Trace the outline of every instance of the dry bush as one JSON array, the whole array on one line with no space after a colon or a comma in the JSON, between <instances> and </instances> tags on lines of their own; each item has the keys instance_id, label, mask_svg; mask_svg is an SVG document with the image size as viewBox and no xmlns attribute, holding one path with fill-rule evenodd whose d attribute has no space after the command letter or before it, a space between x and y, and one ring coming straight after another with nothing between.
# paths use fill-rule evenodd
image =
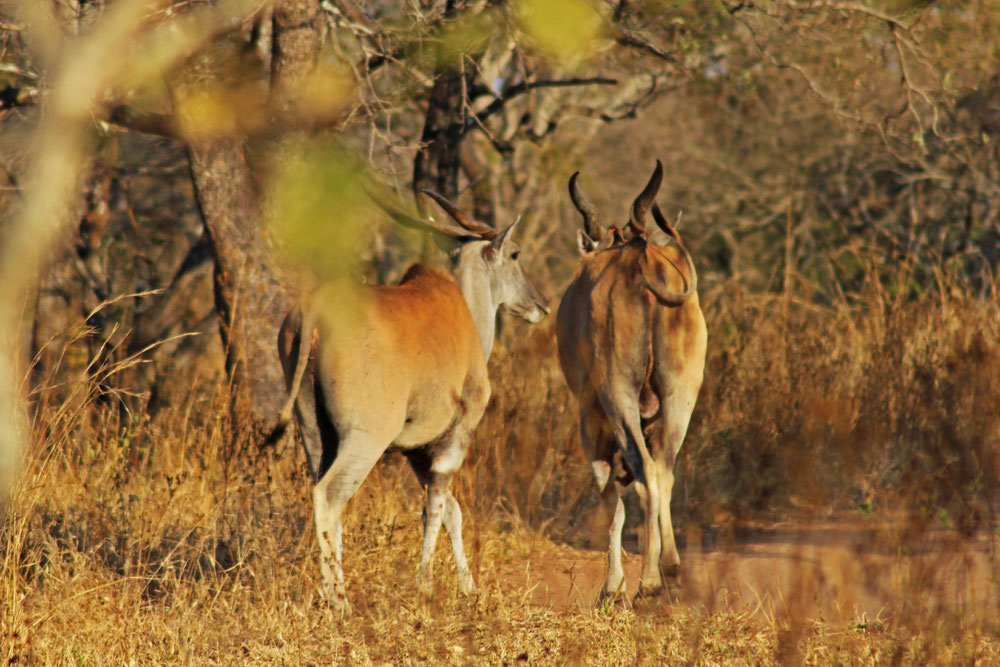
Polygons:
<instances>
[{"instance_id":1,"label":"dry bush","mask_svg":"<svg viewBox=\"0 0 1000 667\"><path fill-rule=\"evenodd\" d=\"M996 302L970 297L955 286L917 301L871 287L853 300L826 307L790 296L747 295L735 290L719 291L717 301L709 303L709 327L712 334L706 384L683 458L679 496L687 513L705 521L704 508L718 505L737 515L796 504L832 510L858 506L870 511L874 502L895 510L914 511L972 531L994 520L998 487L996 451L1000 438L1000 422L988 406L996 404L1000 387L993 380L1000 371L1000 339Z\"/></svg>"},{"instance_id":2,"label":"dry bush","mask_svg":"<svg viewBox=\"0 0 1000 667\"><path fill-rule=\"evenodd\" d=\"M951 289L916 301L875 291L831 308L801 298L749 295L724 284L705 296L711 334L707 381L680 461L675 500L679 532L711 527L739 541L741 526L794 515L823 520L840 509L886 521L877 538L904 555L934 527L952 536L951 546L929 561L914 561L901 586L913 588L886 617L855 616L848 625L809 614L813 572L805 567L784 604L708 606L697 600L669 605L659 602L630 609L532 603L533 584L559 557L600 562L601 553L572 548L589 543L601 549L590 515L596 496L576 436L576 407L559 373L551 324L529 329L516 322L507 327L491 368L495 394L466 465L453 482L466 514L465 533L480 596L467 600L456 595L449 549L441 540L435 592L420 596L414 578L420 539L420 490L401 456L387 455L348 506L345 529L345 571L355 614L341 620L321 605L308 475L294 440L263 453L230 444L224 382L218 377L203 381L152 420L107 401L86 377L52 389L74 401L37 403L34 444L2 530L0 577L4 658L32 663L217 662L408 664L617 663L661 664L692 661L714 664L941 662L998 660L997 620L961 606L933 605L925 595L941 568L961 566L966 536L992 524L996 498L997 384L999 337L996 301L980 302ZM870 586L882 592L898 591L890 571L874 569ZM123 368L105 369L110 380Z\"/></svg>"},{"instance_id":3,"label":"dry bush","mask_svg":"<svg viewBox=\"0 0 1000 667\"><path fill-rule=\"evenodd\" d=\"M969 584L997 600L996 537L999 331L995 290L997 183L995 10L936 4L908 31L876 18L866 3L742 3L729 12L670 2L649 30L690 64L661 71L678 84L641 122L606 126L581 104L599 93L566 90L565 97L524 96L494 128L496 137L522 133L506 155L477 135L497 220L525 213L519 233L548 283L567 278L575 225L558 225L565 178L578 167L600 184L594 195L609 215L621 216L655 158L664 157L671 177L660 199L686 211L683 232L699 245L710 342L707 379L678 466L674 513L688 553L715 548L735 560L748 540L780 522L829 522L846 514L865 522L868 546L851 546L837 558L861 561L864 588L894 600L884 616L858 613L847 623L815 613L814 596L848 584L849 567L830 580L815 562L802 558L784 599L734 599L728 607L697 596L625 609L537 601L536 583L566 562L600 564L603 533L593 518L596 493L576 438L576 409L556 364L551 322L535 330L509 326L491 367L495 395L466 465L453 482L466 514L466 540L481 593L473 600L456 598L447 545L440 546L437 587L431 597L418 594L414 579L420 536L420 491L402 458L389 454L347 507L344 562L355 616L339 619L321 605L308 475L294 441L266 453L231 438L218 337L183 354L165 345L157 377L133 382L135 354L122 331L160 319L152 305L139 311L129 299L96 320L64 324L106 298L176 281L200 235L181 148L131 139L102 143L93 188L111 170L105 199L113 217L100 244L94 228L81 224L79 244L64 254L84 259L80 268L61 261L40 290L45 367L35 380L32 444L0 525L0 658L9 663L380 663L708 664L1000 662L997 618L971 603L936 594L951 583L941 573L967 567L974 544L992 548L990 577ZM344 128L346 143L405 174L419 136L422 81L386 66L379 86L389 103L367 100L358 125ZM198 290L169 290L181 304L178 329L213 328L206 279ZM341 40L343 61L370 63L366 43ZM122 66L119 40L107 40L110 64ZM872 549L893 556L897 569L865 557ZM611 70L638 65L643 79L651 66L626 58ZM902 58L921 70L899 81ZM637 506L631 503L630 546L636 540ZM157 411L140 394L159 389ZM850 250L859 243L877 248L870 257ZM55 203L51 184L36 201ZM86 112L77 119L81 134L92 121ZM542 101L573 101L561 111ZM30 274L18 268L9 288ZM151 341L170 334L152 326ZM384 259L403 254L402 241Z\"/></svg>"}]
</instances>

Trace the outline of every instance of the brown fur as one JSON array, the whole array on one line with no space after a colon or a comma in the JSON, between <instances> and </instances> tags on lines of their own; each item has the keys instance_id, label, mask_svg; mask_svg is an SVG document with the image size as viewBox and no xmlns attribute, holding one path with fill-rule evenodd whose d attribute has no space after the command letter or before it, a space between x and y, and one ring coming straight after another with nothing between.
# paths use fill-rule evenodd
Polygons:
<instances>
[{"instance_id":1,"label":"brown fur","mask_svg":"<svg viewBox=\"0 0 1000 667\"><path fill-rule=\"evenodd\" d=\"M662 590L662 573L676 574L679 564L670 515L670 495L673 483L673 464L684 437L703 377L707 332L695 287L697 279L681 242L681 249L654 245L641 228L629 242L585 254L559 306L556 330L560 363L570 388L580 401L581 444L593 464L605 510L612 515L608 573L602 596L615 596L624 590L624 573L621 566L621 532L625 517L618 486L635 481L646 516L646 549L640 591L647 594Z\"/></svg>"},{"instance_id":2,"label":"brown fur","mask_svg":"<svg viewBox=\"0 0 1000 667\"><path fill-rule=\"evenodd\" d=\"M457 417L460 399L466 410L481 410L489 393L488 377L476 330L462 295L451 276L437 268L415 265L408 271L399 285L371 287L334 283L321 289L312 298L314 304L326 304L326 312L321 310L313 336L312 356L318 360L322 376L337 379L326 396L331 419L358 424L377 424L387 432L393 431L392 445L403 448L422 445L445 431ZM298 357L286 332L280 339L279 354L290 382ZM287 317L283 331L294 325Z\"/></svg>"},{"instance_id":3,"label":"brown fur","mask_svg":"<svg viewBox=\"0 0 1000 667\"><path fill-rule=\"evenodd\" d=\"M295 413L314 480L314 516L320 545L324 595L336 608L347 611L342 563L341 517L344 507L384 452L391 448L403 450L426 493L423 545L417 577L422 586L430 582L432 557L438 533L443 525L451 538L460 590L467 593L476 588L463 551L460 507L448 488L451 477L464 461L474 429L482 417L491 393L486 364L493 342L498 309L502 307L530 322L538 322L549 312L544 298L532 287L519 262L520 250L510 237L514 224L499 232L474 221L438 195L433 196L463 228L425 224L388 205L382 207L403 224L428 228L434 233L458 239L454 278L439 269L415 265L397 286L360 286L342 279L319 288L302 311L290 312L279 335L279 352L290 391L273 433L280 435ZM299 347L300 340L310 341L308 347Z\"/></svg>"}]
</instances>

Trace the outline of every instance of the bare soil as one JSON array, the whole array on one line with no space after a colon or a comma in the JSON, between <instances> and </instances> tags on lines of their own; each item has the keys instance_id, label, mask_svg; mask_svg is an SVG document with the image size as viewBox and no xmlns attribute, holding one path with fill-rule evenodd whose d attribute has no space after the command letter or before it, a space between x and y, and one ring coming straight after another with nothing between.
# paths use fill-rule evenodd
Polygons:
<instances>
[{"instance_id":1,"label":"bare soil","mask_svg":"<svg viewBox=\"0 0 1000 667\"><path fill-rule=\"evenodd\" d=\"M948 612L995 620L1000 608L1000 573L995 556L999 545L996 531L965 536L944 527L915 526L912 521L871 519L858 515L820 521L786 521L731 530L728 535L689 533L681 550L682 575L666 599L641 603L660 607L674 599L712 611L729 608L770 616L845 622L885 621L897 613ZM502 587L525 592L531 605L552 609L587 608L595 605L605 576L606 554L603 550L559 546L516 558L501 566L496 575ZM641 561L638 540L631 540L624 557L629 601L636 594Z\"/></svg>"}]
</instances>

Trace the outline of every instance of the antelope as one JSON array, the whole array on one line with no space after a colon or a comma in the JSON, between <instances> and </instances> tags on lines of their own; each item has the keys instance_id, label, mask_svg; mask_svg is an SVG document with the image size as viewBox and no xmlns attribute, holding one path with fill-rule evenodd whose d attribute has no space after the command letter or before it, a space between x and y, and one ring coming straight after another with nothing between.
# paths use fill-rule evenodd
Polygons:
<instances>
[{"instance_id":1,"label":"antelope","mask_svg":"<svg viewBox=\"0 0 1000 667\"><path fill-rule=\"evenodd\" d=\"M418 264L411 267L397 285L372 287L335 282L319 288L307 304L288 313L279 332L278 349L290 393L273 433L281 433L295 412L315 485L313 489L314 516L320 549L323 597L343 613L349 612L342 565L342 513L346 504L386 450L402 450L426 494L423 516L424 536L417 574L418 584L426 590L431 580L433 551L442 523L450 537L456 565L458 589L465 595L476 589L465 556L461 533L462 511L449 489L451 477L465 460L472 432L483 416L491 391L486 365L493 345L496 315L501 308L533 324L548 315L548 304L526 276L520 262L521 251L511 237L516 221L501 232L476 221L439 194L425 190L460 226L419 219L377 201L399 223L424 229L457 242L452 275L438 268Z\"/></svg>"},{"instance_id":2,"label":"antelope","mask_svg":"<svg viewBox=\"0 0 1000 667\"><path fill-rule=\"evenodd\" d=\"M605 232L595 208L579 189L578 172L570 178L569 191L575 207L583 216L584 230L579 237L583 257L558 307L556 329L559 361L568 384L579 403L580 440L600 490L602 508L611 515L607 576L599 599L613 598L625 594L625 577L621 560L621 537L626 514L621 497L624 487L634 481L645 516L645 542L639 596L656 595L664 591L664 576L678 578L680 561L674 538L670 510L674 462L685 436L703 378L708 333L697 295L697 274L690 255L676 229L665 218L654 199L662 179L662 165L658 160L651 179L632 205L629 221L623 230L612 229L611 245L602 247ZM654 243L644 223L651 203L654 220L676 247Z\"/></svg>"}]
</instances>

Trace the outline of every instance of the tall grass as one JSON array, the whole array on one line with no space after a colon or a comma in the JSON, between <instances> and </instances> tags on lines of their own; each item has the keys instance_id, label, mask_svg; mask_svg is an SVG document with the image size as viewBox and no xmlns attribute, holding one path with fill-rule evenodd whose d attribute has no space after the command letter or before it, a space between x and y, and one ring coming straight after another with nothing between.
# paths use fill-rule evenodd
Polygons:
<instances>
[{"instance_id":1,"label":"tall grass","mask_svg":"<svg viewBox=\"0 0 1000 667\"><path fill-rule=\"evenodd\" d=\"M38 395L32 444L0 535L0 658L40 664L154 662L416 664L609 663L846 663L992 661L1000 659L997 617L926 593L946 566L961 567L972 540L995 545L1000 389L1000 318L997 300L979 301L951 285L923 298L889 294L872 284L860 296L823 304L803 285L796 294L752 295L725 283L703 295L711 336L706 381L680 458L673 504L678 531L692 552L708 534L718 536L704 548L738 551L748 531L780 521L821 522L845 516L871 522L869 535L910 569L866 571L872 589L894 594L893 606L880 615L854 614L849 623L811 615L807 597L845 582L816 580L808 567L785 593L803 598L769 605L713 605L699 598L627 608L594 608L590 594L567 606L540 603L531 586L552 573L555 556L600 569L603 529L592 520L597 497L576 436L576 403L567 392L555 358L552 322L530 330L512 323L491 364L494 398L454 488L464 510L466 545L481 592L475 600L456 597L448 547L441 541L435 591L419 595L414 579L420 539L421 492L401 456L387 455L349 504L345 526L345 570L355 615L341 620L320 604L308 474L294 439L262 454L230 444L225 384L221 377L177 396L154 420L98 397L94 376L115 384L116 368L94 369ZM946 541L933 560L906 560L929 540ZM998 592L994 559L992 575L976 583Z\"/></svg>"}]
</instances>

